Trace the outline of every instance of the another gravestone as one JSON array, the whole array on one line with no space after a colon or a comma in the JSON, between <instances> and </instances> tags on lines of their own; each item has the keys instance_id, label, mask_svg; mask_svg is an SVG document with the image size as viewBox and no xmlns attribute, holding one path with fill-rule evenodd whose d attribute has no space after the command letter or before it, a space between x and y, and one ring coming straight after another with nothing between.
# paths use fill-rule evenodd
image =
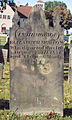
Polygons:
<instances>
[{"instance_id":1,"label":"another gravestone","mask_svg":"<svg viewBox=\"0 0 72 120\"><path fill-rule=\"evenodd\" d=\"M7 63L8 51L8 49L2 49L2 50L4 61L5 65Z\"/></svg>"},{"instance_id":2,"label":"another gravestone","mask_svg":"<svg viewBox=\"0 0 72 120\"><path fill-rule=\"evenodd\" d=\"M3 66L4 62L2 50L0 50L0 80L3 76Z\"/></svg>"},{"instance_id":3,"label":"another gravestone","mask_svg":"<svg viewBox=\"0 0 72 120\"><path fill-rule=\"evenodd\" d=\"M46 20L44 12L40 7L35 6L35 7L32 8L30 13L28 19L24 20L24 21L20 19L16 11L16 13L13 19L14 24L11 30L10 39L10 82L10 109L11 111L15 111L20 114L24 113L25 114L40 113L44 113L49 112L54 110L55 112L60 114L63 115L63 71L64 55L64 51L63 49L64 45L63 41L64 41L63 35L64 37L64 32L59 23L60 22L60 18L58 12L59 11L57 11L53 21L54 25L55 26L51 27L49 25L49 20Z\"/></svg>"},{"instance_id":4,"label":"another gravestone","mask_svg":"<svg viewBox=\"0 0 72 120\"><path fill-rule=\"evenodd\" d=\"M72 83L72 39L70 42L70 47L69 60L69 68L68 81L71 85Z\"/></svg>"},{"instance_id":5,"label":"another gravestone","mask_svg":"<svg viewBox=\"0 0 72 120\"><path fill-rule=\"evenodd\" d=\"M4 64L0 63L0 79L2 79L3 75L3 65Z\"/></svg>"},{"instance_id":6,"label":"another gravestone","mask_svg":"<svg viewBox=\"0 0 72 120\"><path fill-rule=\"evenodd\" d=\"M7 51L6 54L7 52L5 59L6 63L8 61L9 63L9 38L8 36L6 44L3 46L3 49Z\"/></svg>"}]
</instances>

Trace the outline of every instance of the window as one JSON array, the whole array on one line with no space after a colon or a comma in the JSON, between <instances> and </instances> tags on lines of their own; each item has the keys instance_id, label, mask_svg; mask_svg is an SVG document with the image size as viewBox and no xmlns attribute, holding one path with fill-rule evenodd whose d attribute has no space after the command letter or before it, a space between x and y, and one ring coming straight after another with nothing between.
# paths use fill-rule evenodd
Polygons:
<instances>
[{"instance_id":1,"label":"window","mask_svg":"<svg viewBox=\"0 0 72 120\"><path fill-rule=\"evenodd\" d=\"M43 7L43 5L40 5L40 7Z\"/></svg>"},{"instance_id":2,"label":"window","mask_svg":"<svg viewBox=\"0 0 72 120\"><path fill-rule=\"evenodd\" d=\"M2 32L6 31L6 27L2 27Z\"/></svg>"},{"instance_id":3,"label":"window","mask_svg":"<svg viewBox=\"0 0 72 120\"><path fill-rule=\"evenodd\" d=\"M43 7L43 4L38 4L38 6Z\"/></svg>"},{"instance_id":4,"label":"window","mask_svg":"<svg viewBox=\"0 0 72 120\"><path fill-rule=\"evenodd\" d=\"M0 20L2 17L2 15L0 15Z\"/></svg>"},{"instance_id":5,"label":"window","mask_svg":"<svg viewBox=\"0 0 72 120\"><path fill-rule=\"evenodd\" d=\"M10 15L9 14L7 18L10 19Z\"/></svg>"},{"instance_id":6,"label":"window","mask_svg":"<svg viewBox=\"0 0 72 120\"><path fill-rule=\"evenodd\" d=\"M5 23L1 25L2 31L2 32L6 31L6 24Z\"/></svg>"},{"instance_id":7,"label":"window","mask_svg":"<svg viewBox=\"0 0 72 120\"><path fill-rule=\"evenodd\" d=\"M6 19L6 15L3 15L3 19Z\"/></svg>"}]
</instances>

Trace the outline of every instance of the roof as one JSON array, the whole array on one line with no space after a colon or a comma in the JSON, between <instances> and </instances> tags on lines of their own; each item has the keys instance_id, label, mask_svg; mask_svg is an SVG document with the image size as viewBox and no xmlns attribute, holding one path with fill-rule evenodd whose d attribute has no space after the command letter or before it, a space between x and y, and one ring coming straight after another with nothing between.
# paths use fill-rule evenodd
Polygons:
<instances>
[{"instance_id":1,"label":"roof","mask_svg":"<svg viewBox=\"0 0 72 120\"><path fill-rule=\"evenodd\" d=\"M17 11L24 15L24 16L28 17L30 11L32 7L33 6L20 6L22 7L17 7Z\"/></svg>"},{"instance_id":2,"label":"roof","mask_svg":"<svg viewBox=\"0 0 72 120\"><path fill-rule=\"evenodd\" d=\"M32 6L20 6L22 7L11 6L15 12L16 9L19 13L20 13L27 18L31 9L32 9ZM51 15L51 13L46 10L44 11L46 18L52 18Z\"/></svg>"},{"instance_id":3,"label":"roof","mask_svg":"<svg viewBox=\"0 0 72 120\"><path fill-rule=\"evenodd\" d=\"M13 9L16 10L23 15L27 17L28 17L30 11L32 7L33 6L24 6L16 7L12 6Z\"/></svg>"},{"instance_id":4,"label":"roof","mask_svg":"<svg viewBox=\"0 0 72 120\"><path fill-rule=\"evenodd\" d=\"M36 2L43 3L44 3L44 2L40 0Z\"/></svg>"}]
</instances>

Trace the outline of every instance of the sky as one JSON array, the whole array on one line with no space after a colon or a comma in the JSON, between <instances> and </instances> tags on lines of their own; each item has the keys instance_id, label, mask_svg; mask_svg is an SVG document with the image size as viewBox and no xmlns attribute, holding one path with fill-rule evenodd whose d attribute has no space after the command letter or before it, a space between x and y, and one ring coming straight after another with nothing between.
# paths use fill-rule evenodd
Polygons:
<instances>
[{"instance_id":1,"label":"sky","mask_svg":"<svg viewBox=\"0 0 72 120\"><path fill-rule=\"evenodd\" d=\"M37 1L39 0L13 0L16 2L14 3L19 2L21 3L19 4L25 5L27 2L30 6L34 6L36 2ZM45 2L50 1L60 1L66 3L68 10L69 8L72 14L72 0L41 0Z\"/></svg>"}]
</instances>

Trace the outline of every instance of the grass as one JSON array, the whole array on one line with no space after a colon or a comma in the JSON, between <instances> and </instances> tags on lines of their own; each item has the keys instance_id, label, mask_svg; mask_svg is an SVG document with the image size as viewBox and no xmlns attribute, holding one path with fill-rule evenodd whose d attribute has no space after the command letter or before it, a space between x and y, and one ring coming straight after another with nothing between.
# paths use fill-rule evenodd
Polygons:
<instances>
[{"instance_id":1,"label":"grass","mask_svg":"<svg viewBox=\"0 0 72 120\"><path fill-rule=\"evenodd\" d=\"M0 99L9 100L9 80L7 79L1 79L0 82Z\"/></svg>"},{"instance_id":2,"label":"grass","mask_svg":"<svg viewBox=\"0 0 72 120\"><path fill-rule=\"evenodd\" d=\"M10 113L10 110L4 109L5 110L0 110L0 120L72 120L72 117L68 116L63 117L63 118L59 115L55 114L57 113L52 112L48 114L33 114L32 116L26 115L17 115L14 113ZM4 100L4 101L8 100L9 101L10 100L9 89L9 63L8 63L4 65L3 75L3 79L0 79L0 100ZM67 81L64 81L64 108L66 108L70 109L72 106L72 85L68 84Z\"/></svg>"},{"instance_id":3,"label":"grass","mask_svg":"<svg viewBox=\"0 0 72 120\"><path fill-rule=\"evenodd\" d=\"M50 112L50 114L44 114L46 115L40 114L33 114L32 116L28 115L24 115L20 116L21 115L16 115L13 113L10 114L9 111L5 111L3 112L2 110L0 116L2 119L2 120L6 119L4 120L59 120L57 119L62 120L62 118L61 117L56 115L57 114L52 114L52 116ZM66 120L66 119L65 118L65 120Z\"/></svg>"},{"instance_id":4,"label":"grass","mask_svg":"<svg viewBox=\"0 0 72 120\"><path fill-rule=\"evenodd\" d=\"M4 65L3 76L3 78L7 78L5 79L9 78L9 63L8 63Z\"/></svg>"},{"instance_id":5,"label":"grass","mask_svg":"<svg viewBox=\"0 0 72 120\"><path fill-rule=\"evenodd\" d=\"M2 49L6 42L7 41L4 40L0 41L0 51Z\"/></svg>"},{"instance_id":6,"label":"grass","mask_svg":"<svg viewBox=\"0 0 72 120\"><path fill-rule=\"evenodd\" d=\"M6 41L7 40L2 40L1 42L0 40L0 45L3 46L5 45Z\"/></svg>"},{"instance_id":7,"label":"grass","mask_svg":"<svg viewBox=\"0 0 72 120\"><path fill-rule=\"evenodd\" d=\"M66 80L64 83L64 107L67 108L71 108L72 106L72 85L68 84Z\"/></svg>"},{"instance_id":8,"label":"grass","mask_svg":"<svg viewBox=\"0 0 72 120\"><path fill-rule=\"evenodd\" d=\"M64 73L68 73L68 71L64 71Z\"/></svg>"},{"instance_id":9,"label":"grass","mask_svg":"<svg viewBox=\"0 0 72 120\"><path fill-rule=\"evenodd\" d=\"M6 39L6 36L0 36L0 39Z\"/></svg>"},{"instance_id":10,"label":"grass","mask_svg":"<svg viewBox=\"0 0 72 120\"><path fill-rule=\"evenodd\" d=\"M9 100L9 64L8 62L5 66L4 64L3 75L3 79L0 79L0 99Z\"/></svg>"},{"instance_id":11,"label":"grass","mask_svg":"<svg viewBox=\"0 0 72 120\"><path fill-rule=\"evenodd\" d=\"M72 117L68 116L70 117L65 116L67 117L60 117L62 116L55 114L57 113L52 113L52 112L49 114L34 114L30 116L31 115L17 115L14 113L10 113L9 110L1 110L0 113L0 120L72 120Z\"/></svg>"},{"instance_id":12,"label":"grass","mask_svg":"<svg viewBox=\"0 0 72 120\"><path fill-rule=\"evenodd\" d=\"M4 46L6 42L6 36L0 36L0 46Z\"/></svg>"}]
</instances>

